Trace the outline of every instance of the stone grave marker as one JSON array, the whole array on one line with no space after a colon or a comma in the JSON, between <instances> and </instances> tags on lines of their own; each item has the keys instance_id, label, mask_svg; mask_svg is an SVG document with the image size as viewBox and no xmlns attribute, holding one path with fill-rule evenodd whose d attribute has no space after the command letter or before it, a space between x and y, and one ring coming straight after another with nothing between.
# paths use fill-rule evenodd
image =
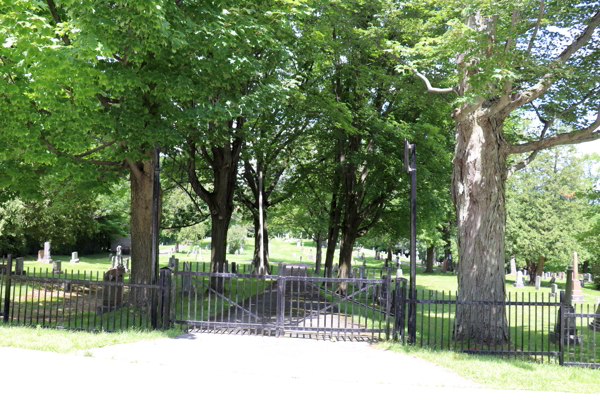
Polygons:
<instances>
[{"instance_id":1,"label":"stone grave marker","mask_svg":"<svg viewBox=\"0 0 600 400\"><path fill-rule=\"evenodd\" d=\"M541 282L541 278L540 276L536 276L535 279L535 287L536 291L539 291L540 289Z\"/></svg>"},{"instance_id":2,"label":"stone grave marker","mask_svg":"<svg viewBox=\"0 0 600 400\"><path fill-rule=\"evenodd\" d=\"M589 325L588 328L594 331L599 332L600 332L600 299L596 299L596 309L595 314L597 315L594 319Z\"/></svg>"},{"instance_id":3,"label":"stone grave marker","mask_svg":"<svg viewBox=\"0 0 600 400\"><path fill-rule=\"evenodd\" d=\"M72 257L70 261L70 263L77 263L79 262L78 253L79 252L72 252Z\"/></svg>"},{"instance_id":4,"label":"stone grave marker","mask_svg":"<svg viewBox=\"0 0 600 400\"><path fill-rule=\"evenodd\" d=\"M550 332L550 341L556 344L560 343L561 331L563 335L564 344L575 345L579 345L582 341L582 337L577 334L578 329L577 328L576 319L575 315L564 318L565 327L561 327L560 308L557 312L557 317L554 331ZM573 283L574 277L573 270L574 272L573 266L569 266L567 272L566 290L563 297L563 293L562 291L560 300L565 306L565 312L571 314L575 314L575 309L572 305L573 295Z\"/></svg>"},{"instance_id":5,"label":"stone grave marker","mask_svg":"<svg viewBox=\"0 0 600 400\"><path fill-rule=\"evenodd\" d=\"M191 275L183 275L182 278L182 289L185 294L186 294L190 293L191 289L191 283L192 279ZM169 262L169 267L174 271L179 261L174 258L172 258ZM186 272L191 272L192 268L191 267L191 262L184 262L183 265L183 271Z\"/></svg>"},{"instance_id":6,"label":"stone grave marker","mask_svg":"<svg viewBox=\"0 0 600 400\"><path fill-rule=\"evenodd\" d=\"M516 287L524 287L523 278L523 276L522 271L518 271L516 277L516 281L514 285Z\"/></svg>"},{"instance_id":7,"label":"stone grave marker","mask_svg":"<svg viewBox=\"0 0 600 400\"><path fill-rule=\"evenodd\" d=\"M43 261L41 262L48 263L52 263L51 252L51 243L49 242L45 242L44 245L44 252Z\"/></svg>"},{"instance_id":8,"label":"stone grave marker","mask_svg":"<svg viewBox=\"0 0 600 400\"><path fill-rule=\"evenodd\" d=\"M18 257L16 259L15 274L18 275L26 275L26 271L24 271L24 257Z\"/></svg>"},{"instance_id":9,"label":"stone grave marker","mask_svg":"<svg viewBox=\"0 0 600 400\"><path fill-rule=\"evenodd\" d=\"M403 278L403 270L401 268L397 268L396 273L396 279Z\"/></svg>"},{"instance_id":10,"label":"stone grave marker","mask_svg":"<svg viewBox=\"0 0 600 400\"><path fill-rule=\"evenodd\" d=\"M59 274L59 275L63 273L61 270L61 261L56 260L58 261L53 261L52 266L53 264L52 274Z\"/></svg>"},{"instance_id":11,"label":"stone grave marker","mask_svg":"<svg viewBox=\"0 0 600 400\"><path fill-rule=\"evenodd\" d=\"M115 286L103 285L103 300L102 305L98 306L96 310L98 315L102 315L103 313L112 311L122 306L123 302L123 286ZM104 273L103 278L104 282L124 282L125 268L121 266L113 268Z\"/></svg>"},{"instance_id":12,"label":"stone grave marker","mask_svg":"<svg viewBox=\"0 0 600 400\"><path fill-rule=\"evenodd\" d=\"M44 250L39 250L38 253L38 257L37 262L43 262L44 256Z\"/></svg>"},{"instance_id":13,"label":"stone grave marker","mask_svg":"<svg viewBox=\"0 0 600 400\"><path fill-rule=\"evenodd\" d=\"M554 276L550 279L550 284L555 284L556 280Z\"/></svg>"},{"instance_id":14,"label":"stone grave marker","mask_svg":"<svg viewBox=\"0 0 600 400\"><path fill-rule=\"evenodd\" d=\"M573 282L572 303L584 302L584 297L583 293L581 289L582 285L578 272L578 256L576 252L573 252L573 276L572 278Z\"/></svg>"},{"instance_id":15,"label":"stone grave marker","mask_svg":"<svg viewBox=\"0 0 600 400\"><path fill-rule=\"evenodd\" d=\"M551 291L549 295L551 297L555 297L557 292L557 284L553 283L551 286Z\"/></svg>"}]
</instances>

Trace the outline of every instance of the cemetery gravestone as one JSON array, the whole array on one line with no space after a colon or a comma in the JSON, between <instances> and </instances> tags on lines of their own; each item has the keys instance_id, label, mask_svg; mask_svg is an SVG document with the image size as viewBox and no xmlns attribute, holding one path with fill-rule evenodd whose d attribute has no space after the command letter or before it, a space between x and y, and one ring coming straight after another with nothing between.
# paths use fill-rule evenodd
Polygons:
<instances>
[{"instance_id":1,"label":"cemetery gravestone","mask_svg":"<svg viewBox=\"0 0 600 400\"><path fill-rule=\"evenodd\" d=\"M536 276L535 283L535 287L536 291L539 291L540 289L541 282L541 278L540 276Z\"/></svg>"},{"instance_id":2,"label":"cemetery gravestone","mask_svg":"<svg viewBox=\"0 0 600 400\"><path fill-rule=\"evenodd\" d=\"M600 299L596 299L596 308L597 306L595 313L597 315L594 319L589 325L588 328L594 331L599 332L600 332Z\"/></svg>"},{"instance_id":3,"label":"cemetery gravestone","mask_svg":"<svg viewBox=\"0 0 600 400\"><path fill-rule=\"evenodd\" d=\"M551 285L551 293L549 294L551 297L555 297L557 292L557 283L556 285L555 283Z\"/></svg>"},{"instance_id":4,"label":"cemetery gravestone","mask_svg":"<svg viewBox=\"0 0 600 400\"><path fill-rule=\"evenodd\" d=\"M112 311L122 306L123 302L123 287L121 286L103 285L103 301L102 305L97 307L97 314L102 315L103 313ZM102 275L105 282L121 283L124 282L125 268L121 266L122 267L112 268Z\"/></svg>"},{"instance_id":5,"label":"cemetery gravestone","mask_svg":"<svg viewBox=\"0 0 600 400\"><path fill-rule=\"evenodd\" d=\"M21 257L16 258L15 274L18 275L26 275L26 273L24 270L24 259L25 258Z\"/></svg>"},{"instance_id":6,"label":"cemetery gravestone","mask_svg":"<svg viewBox=\"0 0 600 400\"><path fill-rule=\"evenodd\" d=\"M61 261L54 261L53 264L52 274L59 274L59 275L63 273L61 270Z\"/></svg>"},{"instance_id":7,"label":"cemetery gravestone","mask_svg":"<svg viewBox=\"0 0 600 400\"><path fill-rule=\"evenodd\" d=\"M79 252L72 252L72 259L69 261L72 263L77 263L79 262L78 253Z\"/></svg>"},{"instance_id":8,"label":"cemetery gravestone","mask_svg":"<svg viewBox=\"0 0 600 400\"><path fill-rule=\"evenodd\" d=\"M51 243L49 242L45 242L44 245L44 252L43 261L41 262L48 263L52 263L51 252Z\"/></svg>"},{"instance_id":9,"label":"cemetery gravestone","mask_svg":"<svg viewBox=\"0 0 600 400\"><path fill-rule=\"evenodd\" d=\"M38 257L37 262L45 262L43 261L44 259L44 252L43 250L39 250L38 253Z\"/></svg>"},{"instance_id":10,"label":"cemetery gravestone","mask_svg":"<svg viewBox=\"0 0 600 400\"><path fill-rule=\"evenodd\" d=\"M191 290L191 277L192 279L191 275L183 275L182 278L182 289L184 293L185 294L189 294ZM192 268L191 267L191 263L189 262L184 262L183 265L183 271L186 272L191 272ZM169 263L169 267L174 270L177 269L178 260L177 260L173 258L173 261Z\"/></svg>"},{"instance_id":11,"label":"cemetery gravestone","mask_svg":"<svg viewBox=\"0 0 600 400\"><path fill-rule=\"evenodd\" d=\"M579 303L584 301L584 296L581 290L581 283L578 272L578 256L576 252L573 252L573 283L572 302Z\"/></svg>"},{"instance_id":12,"label":"cemetery gravestone","mask_svg":"<svg viewBox=\"0 0 600 400\"><path fill-rule=\"evenodd\" d=\"M516 287L524 287L523 279L523 275L521 271L518 271L516 277L516 281L514 285Z\"/></svg>"}]
</instances>

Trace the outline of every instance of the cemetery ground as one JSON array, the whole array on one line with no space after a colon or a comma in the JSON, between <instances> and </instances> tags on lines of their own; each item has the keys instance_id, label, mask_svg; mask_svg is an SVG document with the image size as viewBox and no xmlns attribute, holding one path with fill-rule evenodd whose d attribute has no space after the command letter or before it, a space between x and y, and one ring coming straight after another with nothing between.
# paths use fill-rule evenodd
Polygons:
<instances>
[{"instance_id":1,"label":"cemetery ground","mask_svg":"<svg viewBox=\"0 0 600 400\"><path fill-rule=\"evenodd\" d=\"M418 356L443 366L468 379L493 389L512 389L566 391L585 393L600 392L600 371L577 368L562 368L557 365L536 363L529 360L476 356L438 350L448 348L444 343L442 333L447 332L451 324L450 305L418 305L417 310L417 343L423 341L435 350L430 350L381 342L375 346ZM181 326L166 332L135 330L127 330L122 333L91 333L60 330L10 327L0 326L0 346L21 347L71 353L92 354L94 348L142 340L150 340L160 337L171 337L181 333ZM538 346L547 332L540 332L532 326L555 319L555 308L540 315L537 311L515 308L511 318L524 331L510 340L517 349ZM420 298L447 298L456 291L456 276L446 273L424 274L422 268L418 268L417 283ZM307 254L314 253L314 243L304 240L304 253L295 243L276 239L271 241L271 262L300 263L307 262ZM110 265L108 253L81 258L78 264L69 264L69 257L53 256L55 260L63 260L63 269L71 276L97 274L101 277ZM513 288L514 276L506 275L506 292L512 296L510 300L541 301L542 294L547 302L550 285L548 280L543 280L541 291L536 291L534 286ZM206 242L201 244L202 252L199 256L188 254L188 249L174 255L180 260L180 269L184 260L208 264L210 253ZM38 263L34 257L25 258L25 268L36 275L48 273L48 264ZM228 259L241 265L249 264L254 249L248 239L244 254L238 255L228 255ZM600 297L600 292L586 286L583 290L585 297L584 305L594 309L596 299ZM372 251L364 250L367 268L381 267L384 261L374 259ZM170 254L162 254L160 258L161 267L167 265ZM566 376L576 384L563 385ZM560 291L567 281L557 281ZM408 276L408 266L404 265L404 277ZM374 324L368 315L364 315L367 319L367 324ZM160 250L165 250L173 246L162 246ZM118 330L120 325L108 327Z\"/></svg>"}]
</instances>

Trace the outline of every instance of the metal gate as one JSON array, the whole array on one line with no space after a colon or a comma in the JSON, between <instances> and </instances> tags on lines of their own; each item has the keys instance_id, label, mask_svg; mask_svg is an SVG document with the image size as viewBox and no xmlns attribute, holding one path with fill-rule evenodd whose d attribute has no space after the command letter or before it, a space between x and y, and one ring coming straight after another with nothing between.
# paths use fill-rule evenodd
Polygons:
<instances>
[{"instance_id":1,"label":"metal gate","mask_svg":"<svg viewBox=\"0 0 600 400\"><path fill-rule=\"evenodd\" d=\"M392 316L394 298L391 279L385 276L380 279L352 278L330 278L310 276L307 268L283 268L278 275L264 275L202 272L194 271L185 266L181 271L176 267L172 273L174 277L171 284L170 322L195 330L223 332L233 332L277 336L299 336L319 338L344 338L358 340L377 340L389 337L394 323Z\"/></svg>"}]
</instances>

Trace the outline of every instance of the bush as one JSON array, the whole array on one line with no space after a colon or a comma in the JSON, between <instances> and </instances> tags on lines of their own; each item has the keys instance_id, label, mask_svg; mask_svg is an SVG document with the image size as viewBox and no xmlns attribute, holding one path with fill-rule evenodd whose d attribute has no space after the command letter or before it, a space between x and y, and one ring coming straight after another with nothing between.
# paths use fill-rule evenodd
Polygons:
<instances>
[{"instance_id":1,"label":"bush","mask_svg":"<svg viewBox=\"0 0 600 400\"><path fill-rule=\"evenodd\" d=\"M594 287L596 290L600 290L600 276L595 276L593 281Z\"/></svg>"}]
</instances>

